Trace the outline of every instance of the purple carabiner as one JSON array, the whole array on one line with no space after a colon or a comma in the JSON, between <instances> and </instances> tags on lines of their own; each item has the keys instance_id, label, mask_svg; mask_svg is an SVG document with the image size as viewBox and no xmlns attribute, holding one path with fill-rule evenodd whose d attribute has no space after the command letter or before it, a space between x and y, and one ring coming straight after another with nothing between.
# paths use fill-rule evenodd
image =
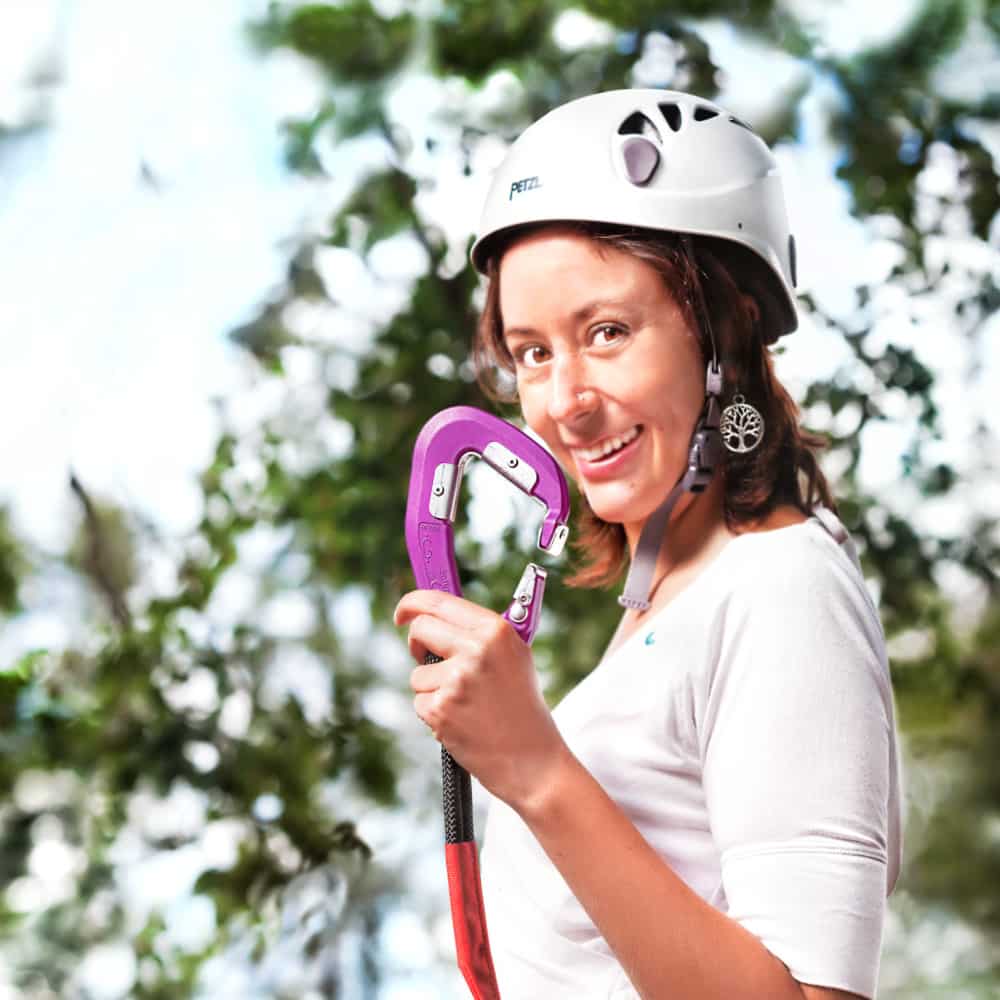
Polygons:
<instances>
[{"instance_id":1,"label":"purple carabiner","mask_svg":"<svg viewBox=\"0 0 1000 1000\"><path fill-rule=\"evenodd\" d=\"M454 556L453 529L463 472L471 459L479 458L547 509L538 537L538 547L552 555L560 554L568 534L569 494L565 479L554 457L529 436L505 420L469 406L457 406L443 410L429 420L419 434L414 449L406 517L407 545L418 587L462 595ZM546 571L530 562L518 585L511 604L504 615L524 641L530 643L537 625Z\"/></svg>"},{"instance_id":2,"label":"purple carabiner","mask_svg":"<svg viewBox=\"0 0 1000 1000\"><path fill-rule=\"evenodd\" d=\"M569 495L566 481L555 459L541 445L508 422L473 407L457 406L442 411L428 421L418 436L414 450L405 524L407 546L418 588L437 589L461 596L453 542L453 524L457 509L462 476L469 461L479 457L525 493L544 505L546 513L538 538L539 547L553 556L561 552L568 533ZM471 781L467 772L441 747L446 863L457 960L474 1000L501 1000L489 946L472 819ZM545 570L529 562L504 615L525 643L530 643L537 626L545 581ZM441 659L428 654L425 663Z\"/></svg>"}]
</instances>

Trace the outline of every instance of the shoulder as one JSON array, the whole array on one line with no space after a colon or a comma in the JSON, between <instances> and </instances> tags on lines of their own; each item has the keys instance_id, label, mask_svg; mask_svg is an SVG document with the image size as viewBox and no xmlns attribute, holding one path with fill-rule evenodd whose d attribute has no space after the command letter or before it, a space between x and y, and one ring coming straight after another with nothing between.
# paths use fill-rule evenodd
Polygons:
<instances>
[{"instance_id":1,"label":"shoulder","mask_svg":"<svg viewBox=\"0 0 1000 1000\"><path fill-rule=\"evenodd\" d=\"M816 519L808 519L776 529L745 532L734 537L731 543L731 584L748 597L757 596L761 599L776 591L792 598L805 598L817 591L844 589L850 592L865 591L863 577L845 549Z\"/></svg>"},{"instance_id":2,"label":"shoulder","mask_svg":"<svg viewBox=\"0 0 1000 1000\"><path fill-rule=\"evenodd\" d=\"M788 737L783 746L809 747L820 732L863 733L865 738L888 732L893 713L886 644L877 612L859 569L822 525L813 521L795 528L735 538L722 595L714 610L713 639L697 679L703 702L701 729L706 734L719 732L721 726L733 726L741 736L765 719Z\"/></svg>"},{"instance_id":3,"label":"shoulder","mask_svg":"<svg viewBox=\"0 0 1000 1000\"><path fill-rule=\"evenodd\" d=\"M846 549L815 519L778 530L742 534L732 540L718 607L724 628L748 631L771 642L810 646L825 642L858 645L881 651L885 640L877 609L859 568Z\"/></svg>"}]
</instances>

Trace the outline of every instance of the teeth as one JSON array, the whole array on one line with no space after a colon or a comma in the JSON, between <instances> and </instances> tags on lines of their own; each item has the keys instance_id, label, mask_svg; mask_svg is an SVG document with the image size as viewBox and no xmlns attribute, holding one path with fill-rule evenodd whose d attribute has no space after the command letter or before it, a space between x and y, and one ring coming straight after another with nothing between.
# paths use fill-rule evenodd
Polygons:
<instances>
[{"instance_id":1,"label":"teeth","mask_svg":"<svg viewBox=\"0 0 1000 1000\"><path fill-rule=\"evenodd\" d=\"M585 461L595 461L625 446L635 439L639 433L639 427L637 426L619 436L612 438L593 448L577 450L577 454Z\"/></svg>"}]
</instances>

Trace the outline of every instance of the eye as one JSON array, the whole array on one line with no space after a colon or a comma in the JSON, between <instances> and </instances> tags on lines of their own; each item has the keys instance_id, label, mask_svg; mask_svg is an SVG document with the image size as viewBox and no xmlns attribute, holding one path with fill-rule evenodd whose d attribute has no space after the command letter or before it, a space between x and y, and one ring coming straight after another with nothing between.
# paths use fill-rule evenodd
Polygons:
<instances>
[{"instance_id":1,"label":"eye","mask_svg":"<svg viewBox=\"0 0 1000 1000\"><path fill-rule=\"evenodd\" d=\"M527 344L516 349L513 353L515 363L519 366L529 368L536 368L543 364L548 360L549 352L544 346L537 344Z\"/></svg>"},{"instance_id":2,"label":"eye","mask_svg":"<svg viewBox=\"0 0 1000 1000\"><path fill-rule=\"evenodd\" d=\"M592 342L598 346L609 346L618 343L627 336L627 331L620 327L612 324L602 324L594 328L592 335Z\"/></svg>"}]
</instances>

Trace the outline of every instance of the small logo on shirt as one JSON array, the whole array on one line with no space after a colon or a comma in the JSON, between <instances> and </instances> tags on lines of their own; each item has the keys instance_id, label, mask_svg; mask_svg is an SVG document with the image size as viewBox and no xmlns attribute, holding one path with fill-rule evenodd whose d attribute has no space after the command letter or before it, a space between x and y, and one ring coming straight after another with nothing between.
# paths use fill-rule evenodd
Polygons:
<instances>
[{"instance_id":1,"label":"small logo on shirt","mask_svg":"<svg viewBox=\"0 0 1000 1000\"><path fill-rule=\"evenodd\" d=\"M650 631L645 637L644 641L645 645L650 646L655 643L655 631Z\"/></svg>"}]
</instances>

